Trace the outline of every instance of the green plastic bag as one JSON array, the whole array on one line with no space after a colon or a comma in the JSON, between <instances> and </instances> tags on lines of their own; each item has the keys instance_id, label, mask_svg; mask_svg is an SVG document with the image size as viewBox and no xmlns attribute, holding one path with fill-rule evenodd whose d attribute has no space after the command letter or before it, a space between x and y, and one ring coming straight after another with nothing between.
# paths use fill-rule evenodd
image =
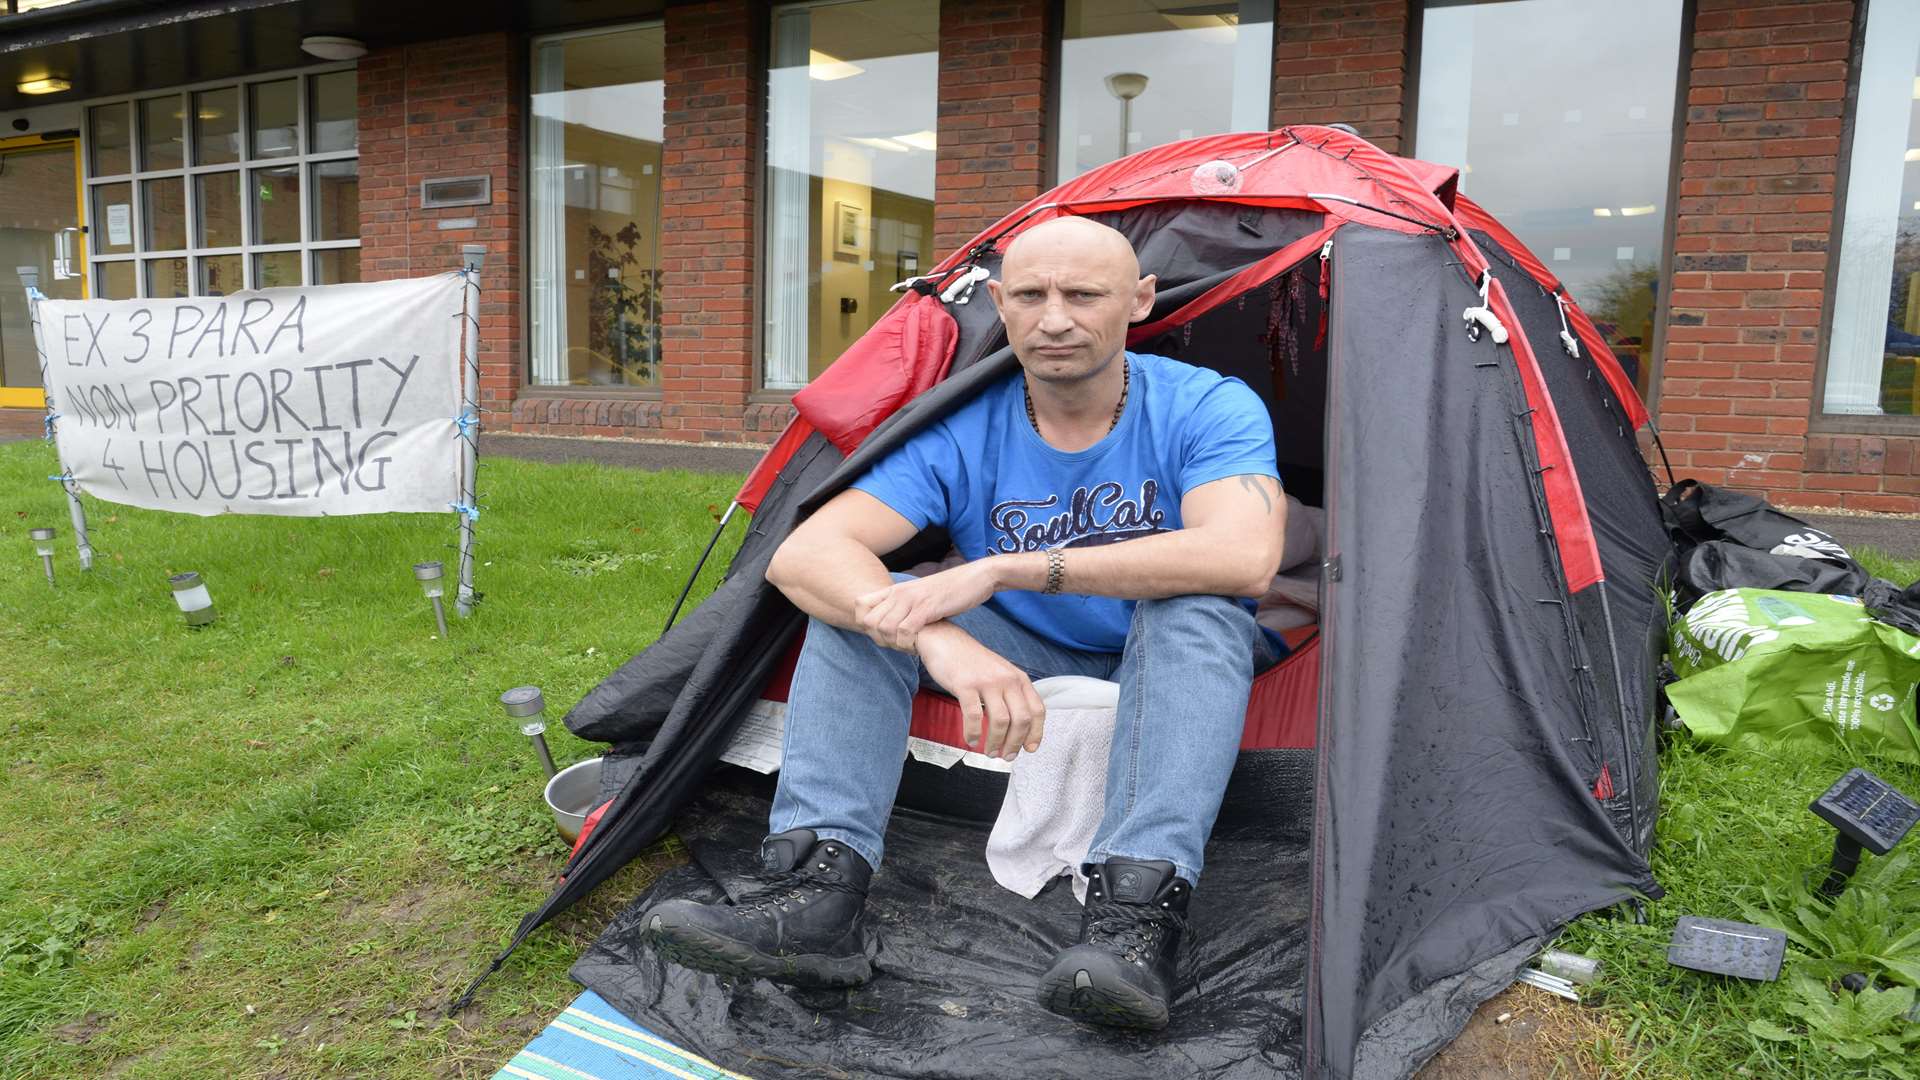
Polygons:
<instances>
[{"instance_id":1,"label":"green plastic bag","mask_svg":"<svg viewBox=\"0 0 1920 1080\"><path fill-rule=\"evenodd\" d=\"M1764 750L1788 742L1820 742L1920 764L1920 727L1916 723L1916 683L1920 683L1920 639L1872 619L1857 597L1768 590L1731 589L1705 595L1670 627L1670 656L1679 680L1667 688L1669 700L1693 734L1706 740Z\"/></svg>"}]
</instances>

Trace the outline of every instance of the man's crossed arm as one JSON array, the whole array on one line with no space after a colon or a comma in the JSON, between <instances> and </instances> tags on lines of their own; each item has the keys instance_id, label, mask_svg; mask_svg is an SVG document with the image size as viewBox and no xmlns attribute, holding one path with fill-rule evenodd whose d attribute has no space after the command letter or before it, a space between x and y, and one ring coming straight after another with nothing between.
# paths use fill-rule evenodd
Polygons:
<instances>
[{"instance_id":1,"label":"man's crossed arm","mask_svg":"<svg viewBox=\"0 0 1920 1080\"><path fill-rule=\"evenodd\" d=\"M871 494L849 489L831 500L791 534L773 557L766 576L803 611L832 624L864 633L883 646L917 653L936 681L959 700L970 745L986 730L985 752L1012 759L1023 745L1029 752L1039 747L1044 709L1024 672L980 644L948 620L985 602L998 590L1042 590L1049 570L1046 551L991 556L912 581L894 583L879 558L913 537L914 525ZM1121 543L1065 549L1063 593L1149 599L1191 594L1257 597L1266 591L1281 558L1286 508L1278 480L1243 474L1206 483L1187 493L1180 504L1184 528Z\"/></svg>"}]
</instances>

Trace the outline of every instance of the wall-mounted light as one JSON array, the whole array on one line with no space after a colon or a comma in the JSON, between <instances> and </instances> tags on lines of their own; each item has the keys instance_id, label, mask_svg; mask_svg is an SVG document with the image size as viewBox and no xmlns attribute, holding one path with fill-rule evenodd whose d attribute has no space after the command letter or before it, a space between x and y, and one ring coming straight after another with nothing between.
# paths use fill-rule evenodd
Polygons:
<instances>
[{"instance_id":1,"label":"wall-mounted light","mask_svg":"<svg viewBox=\"0 0 1920 1080\"><path fill-rule=\"evenodd\" d=\"M190 572L173 575L169 578L175 602L183 614L184 620L189 627L198 628L212 623L216 616L208 591L197 572Z\"/></svg>"},{"instance_id":2,"label":"wall-mounted light","mask_svg":"<svg viewBox=\"0 0 1920 1080\"><path fill-rule=\"evenodd\" d=\"M53 565L53 544L55 537L55 529L48 527L30 529L29 534L37 553L42 560L46 578L51 588L56 584Z\"/></svg>"},{"instance_id":3,"label":"wall-mounted light","mask_svg":"<svg viewBox=\"0 0 1920 1080\"><path fill-rule=\"evenodd\" d=\"M17 90L21 93L31 95L43 95L68 91L73 86L68 79L49 76L42 76L23 80L17 83Z\"/></svg>"},{"instance_id":4,"label":"wall-mounted light","mask_svg":"<svg viewBox=\"0 0 1920 1080\"><path fill-rule=\"evenodd\" d=\"M444 640L448 638L448 631L444 613L443 601L444 589L444 564L438 560L413 565L413 574L421 585L425 596L431 601L439 636Z\"/></svg>"},{"instance_id":5,"label":"wall-mounted light","mask_svg":"<svg viewBox=\"0 0 1920 1080\"><path fill-rule=\"evenodd\" d=\"M320 35L304 37L301 42L302 50L322 60L337 61L353 60L365 56L368 50L363 42L349 37Z\"/></svg>"}]
</instances>

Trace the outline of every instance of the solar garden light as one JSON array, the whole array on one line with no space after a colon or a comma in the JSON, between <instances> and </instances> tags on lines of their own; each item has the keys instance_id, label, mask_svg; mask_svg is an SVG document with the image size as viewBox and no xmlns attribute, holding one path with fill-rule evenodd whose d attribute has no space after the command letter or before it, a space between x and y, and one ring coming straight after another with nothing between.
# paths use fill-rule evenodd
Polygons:
<instances>
[{"instance_id":1,"label":"solar garden light","mask_svg":"<svg viewBox=\"0 0 1920 1080\"><path fill-rule=\"evenodd\" d=\"M169 580L172 587L174 600L182 612L187 626L197 628L213 623L216 615L208 591L197 572L190 571L170 576Z\"/></svg>"},{"instance_id":2,"label":"solar garden light","mask_svg":"<svg viewBox=\"0 0 1920 1080\"><path fill-rule=\"evenodd\" d=\"M1811 810L1838 830L1829 872L1818 891L1827 898L1838 897L1859 865L1863 848L1877 855L1886 855L1920 819L1920 805L1875 775L1861 768L1852 768L1810 805Z\"/></svg>"},{"instance_id":3,"label":"solar garden light","mask_svg":"<svg viewBox=\"0 0 1920 1080\"><path fill-rule=\"evenodd\" d=\"M55 529L48 527L30 529L29 533L35 548L43 563L46 578L50 587L56 585L53 565L53 543L55 536Z\"/></svg>"},{"instance_id":4,"label":"solar garden light","mask_svg":"<svg viewBox=\"0 0 1920 1080\"><path fill-rule=\"evenodd\" d=\"M550 779L558 772L545 740L544 701L540 688L532 686L521 686L501 694L500 701L508 717L521 720L520 732L529 738L540 758L546 776Z\"/></svg>"},{"instance_id":5,"label":"solar garden light","mask_svg":"<svg viewBox=\"0 0 1920 1080\"><path fill-rule=\"evenodd\" d=\"M447 624L444 615L443 597L444 593L444 564L439 561L423 562L413 565L413 574L420 583L425 595L431 602L433 609L439 636L445 640L448 636Z\"/></svg>"}]
</instances>

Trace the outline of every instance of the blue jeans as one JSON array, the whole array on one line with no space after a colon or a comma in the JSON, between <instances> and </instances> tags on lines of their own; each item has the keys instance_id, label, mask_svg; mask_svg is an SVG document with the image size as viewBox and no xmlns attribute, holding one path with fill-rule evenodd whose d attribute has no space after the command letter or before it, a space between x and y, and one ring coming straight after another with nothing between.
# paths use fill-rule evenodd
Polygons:
<instances>
[{"instance_id":1,"label":"blue jeans","mask_svg":"<svg viewBox=\"0 0 1920 1080\"><path fill-rule=\"evenodd\" d=\"M1276 652L1242 603L1220 596L1189 595L1137 602L1122 654L1087 652L1052 643L984 605L951 620L1031 677L1079 675L1118 682L1120 701L1108 767L1104 813L1087 860L1093 864L1112 858L1171 861L1188 882L1198 882L1206 842L1237 755L1253 673L1276 662ZM878 645L865 635L815 619L810 623L790 689L779 782L770 817L771 833L803 828L847 844L877 868L882 860L884 835L906 756L912 695L931 679L916 657Z\"/></svg>"}]
</instances>

